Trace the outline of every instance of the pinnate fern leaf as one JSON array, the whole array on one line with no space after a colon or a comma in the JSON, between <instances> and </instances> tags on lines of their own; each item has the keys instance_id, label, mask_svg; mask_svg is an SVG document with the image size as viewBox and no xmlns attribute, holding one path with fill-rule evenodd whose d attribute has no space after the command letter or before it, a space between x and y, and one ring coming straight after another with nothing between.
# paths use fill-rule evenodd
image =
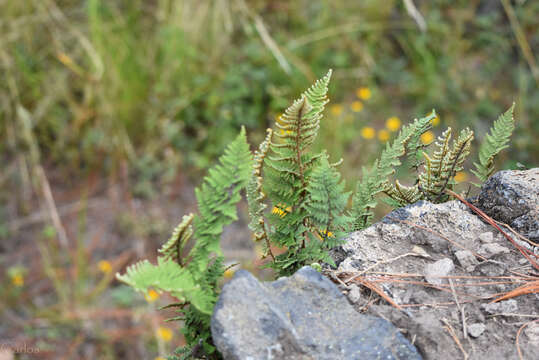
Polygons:
<instances>
[{"instance_id":1,"label":"pinnate fern leaf","mask_svg":"<svg viewBox=\"0 0 539 360\"><path fill-rule=\"evenodd\" d=\"M494 171L494 158L499 152L508 147L509 139L515 127L515 123L513 115L515 104L513 103L512 105L504 114L500 115L491 128L489 134L487 134L479 149L479 162L473 163L476 169L471 171L483 182L485 181L491 176Z\"/></svg>"},{"instance_id":2,"label":"pinnate fern leaf","mask_svg":"<svg viewBox=\"0 0 539 360\"><path fill-rule=\"evenodd\" d=\"M241 199L240 191L247 185L251 169L252 158L246 138L245 131L242 127L241 133L225 150L224 154L219 159L219 163L214 168L210 169L201 186L195 190L200 215L195 220L195 236L197 240L191 252L192 260L189 265L190 269L202 271L206 268L212 253L221 256L222 252L219 243L221 234L224 226L237 219L236 205Z\"/></svg>"},{"instance_id":3,"label":"pinnate fern leaf","mask_svg":"<svg viewBox=\"0 0 539 360\"><path fill-rule=\"evenodd\" d=\"M170 259L158 258L158 264L154 265L146 260L140 262L129 267L124 275L117 274L117 279L129 285L138 291L145 293L152 288L161 291L169 292L173 296L177 298L182 302L189 302L204 314L211 314L215 299L200 286L197 281L188 270Z\"/></svg>"}]
</instances>

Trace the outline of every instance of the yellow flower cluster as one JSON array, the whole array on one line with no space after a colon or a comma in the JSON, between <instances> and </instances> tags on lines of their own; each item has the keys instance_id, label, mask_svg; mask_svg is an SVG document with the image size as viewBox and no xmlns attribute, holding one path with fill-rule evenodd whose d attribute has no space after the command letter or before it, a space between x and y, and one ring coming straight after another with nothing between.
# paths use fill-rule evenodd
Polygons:
<instances>
[{"instance_id":1,"label":"yellow flower cluster","mask_svg":"<svg viewBox=\"0 0 539 360\"><path fill-rule=\"evenodd\" d=\"M235 272L233 269L229 268L225 270L224 275L223 273L224 278L228 278L226 279L232 278Z\"/></svg>"},{"instance_id":2,"label":"yellow flower cluster","mask_svg":"<svg viewBox=\"0 0 539 360\"><path fill-rule=\"evenodd\" d=\"M423 144L426 145L430 144L435 138L435 136L433 132L429 130L430 131L427 131L420 136L420 139Z\"/></svg>"},{"instance_id":3,"label":"yellow flower cluster","mask_svg":"<svg viewBox=\"0 0 539 360\"><path fill-rule=\"evenodd\" d=\"M286 207L285 207L280 204L278 206L274 206L272 210L272 213L281 216L279 217L283 217L287 215L292 210L290 206Z\"/></svg>"},{"instance_id":4,"label":"yellow flower cluster","mask_svg":"<svg viewBox=\"0 0 539 360\"><path fill-rule=\"evenodd\" d=\"M352 111L357 113L358 112L362 111L364 107L363 103L359 101L353 101L350 106L350 108Z\"/></svg>"},{"instance_id":5,"label":"yellow flower cluster","mask_svg":"<svg viewBox=\"0 0 539 360\"><path fill-rule=\"evenodd\" d=\"M173 336L173 333L171 329L167 327L159 327L157 331L157 336L163 340L163 341L167 342L171 340Z\"/></svg>"},{"instance_id":6,"label":"yellow flower cluster","mask_svg":"<svg viewBox=\"0 0 539 360\"><path fill-rule=\"evenodd\" d=\"M357 97L363 100L367 100L371 98L372 94L371 90L367 87L361 87L357 89L356 92Z\"/></svg>"},{"instance_id":7,"label":"yellow flower cluster","mask_svg":"<svg viewBox=\"0 0 539 360\"><path fill-rule=\"evenodd\" d=\"M460 183L461 182L465 182L468 178L468 174L466 172L462 171L455 173L454 179L455 181Z\"/></svg>"},{"instance_id":8,"label":"yellow flower cluster","mask_svg":"<svg viewBox=\"0 0 539 360\"><path fill-rule=\"evenodd\" d=\"M360 133L363 138L368 139L373 139L375 136L376 132L374 128L370 127L363 127Z\"/></svg>"},{"instance_id":9,"label":"yellow flower cluster","mask_svg":"<svg viewBox=\"0 0 539 360\"><path fill-rule=\"evenodd\" d=\"M11 276L11 281L14 286L18 287L22 287L24 284L24 276L20 273L18 273Z\"/></svg>"},{"instance_id":10,"label":"yellow flower cluster","mask_svg":"<svg viewBox=\"0 0 539 360\"><path fill-rule=\"evenodd\" d=\"M155 302L160 296L160 294L156 291L154 289L150 289L145 296L146 301L150 303Z\"/></svg>"},{"instance_id":11,"label":"yellow flower cluster","mask_svg":"<svg viewBox=\"0 0 539 360\"><path fill-rule=\"evenodd\" d=\"M398 117L394 116L392 116L386 120L386 127L389 131L394 132L398 131L401 125L401 121Z\"/></svg>"},{"instance_id":12,"label":"yellow flower cluster","mask_svg":"<svg viewBox=\"0 0 539 360\"><path fill-rule=\"evenodd\" d=\"M112 268L112 266L110 262L106 260L100 260L98 264L98 268L102 273L106 274L111 272Z\"/></svg>"}]
</instances>

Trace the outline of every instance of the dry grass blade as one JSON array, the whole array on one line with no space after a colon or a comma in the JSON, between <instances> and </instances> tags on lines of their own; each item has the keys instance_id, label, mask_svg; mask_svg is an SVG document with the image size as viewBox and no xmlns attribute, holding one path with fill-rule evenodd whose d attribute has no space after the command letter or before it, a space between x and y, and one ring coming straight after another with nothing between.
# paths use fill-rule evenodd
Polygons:
<instances>
[{"instance_id":1,"label":"dry grass blade","mask_svg":"<svg viewBox=\"0 0 539 360\"><path fill-rule=\"evenodd\" d=\"M403 311L403 308L395 302L379 287L374 283L366 279L360 277L355 279L356 282L370 289L379 295L390 304L394 307L402 311Z\"/></svg>"},{"instance_id":2,"label":"dry grass blade","mask_svg":"<svg viewBox=\"0 0 539 360\"><path fill-rule=\"evenodd\" d=\"M535 293L539 293L539 280L535 280L530 282L515 289L506 293L506 294L495 299L491 302L496 302L509 299L512 298L522 295Z\"/></svg>"}]
</instances>

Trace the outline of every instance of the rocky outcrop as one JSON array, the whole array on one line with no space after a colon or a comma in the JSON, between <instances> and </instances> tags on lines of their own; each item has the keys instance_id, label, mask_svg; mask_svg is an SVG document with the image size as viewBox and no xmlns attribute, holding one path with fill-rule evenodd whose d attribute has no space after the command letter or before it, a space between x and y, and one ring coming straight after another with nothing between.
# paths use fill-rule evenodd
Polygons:
<instances>
[{"instance_id":1,"label":"rocky outcrop","mask_svg":"<svg viewBox=\"0 0 539 360\"><path fill-rule=\"evenodd\" d=\"M534 241L539 240L539 167L524 171L501 171L495 174L485 182L475 204L487 214L496 220L504 222L523 235Z\"/></svg>"},{"instance_id":2,"label":"rocky outcrop","mask_svg":"<svg viewBox=\"0 0 539 360\"><path fill-rule=\"evenodd\" d=\"M241 270L223 289L212 318L212 336L217 347L226 359L417 359L463 358L496 360L518 358L514 343L516 334L523 321L520 315L539 318L539 295L531 293L498 302L491 302L495 298L537 277L530 263L499 231L472 213L466 205L458 201L437 204L422 201L394 211L369 228L350 234L344 246L331 250L338 268L324 270L334 278L338 276L337 286L311 268L303 268L291 277L263 283ZM507 223L531 240L537 240L539 231L539 169L496 173L486 182L474 204L495 219ZM520 347L524 358L535 358L539 351L539 325L532 323L522 332ZM539 256L539 246L507 231L517 244ZM377 293L385 293L384 299L373 294L374 286Z\"/></svg>"},{"instance_id":3,"label":"rocky outcrop","mask_svg":"<svg viewBox=\"0 0 539 360\"><path fill-rule=\"evenodd\" d=\"M304 267L289 278L282 278L273 282L260 282L246 271L239 271L230 282L224 286L212 318L211 326L214 343L225 359L398 359L420 359L418 352L391 323L381 318L357 313L336 286L332 282L310 267Z\"/></svg>"}]
</instances>

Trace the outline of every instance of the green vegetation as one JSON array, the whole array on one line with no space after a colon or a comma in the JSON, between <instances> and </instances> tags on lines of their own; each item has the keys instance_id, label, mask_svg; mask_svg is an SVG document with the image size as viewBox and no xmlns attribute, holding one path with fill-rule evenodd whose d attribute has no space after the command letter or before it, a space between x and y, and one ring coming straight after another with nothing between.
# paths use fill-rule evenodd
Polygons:
<instances>
[{"instance_id":1,"label":"green vegetation","mask_svg":"<svg viewBox=\"0 0 539 360\"><path fill-rule=\"evenodd\" d=\"M304 150L305 155L316 157L308 170L310 179L291 200L303 203L304 210L282 201L268 190L271 157L276 157L275 145L288 143L276 125L254 156L255 174L247 183L251 228L259 241L240 261L228 251L224 264L242 261L242 267L258 268L248 262L264 244L267 264L283 274L322 257L349 221L358 230L401 203L379 192L383 180L412 200L427 158L434 160L438 149L434 141L445 128L474 130L476 140L470 147L476 166L464 160L462 171L438 173L458 192L467 190L467 183L480 183L496 168L534 167L539 163L537 136L539 132L538 1L499 1L438 0L414 2L425 24L410 16L403 1L279 0L162 1L122 0L0 0L0 273L0 323L11 324L0 329L0 333L7 342L22 338L54 357L82 358L91 352L106 360L163 356L184 342L162 319L177 315L170 309L155 311L171 299L151 286L144 298L135 296L129 287L114 280L114 273L140 257L186 267L194 243L213 243L212 233L195 233L209 215L194 209L193 185L245 125L250 143L258 144L289 102L320 75L332 67L331 104L327 104L316 140ZM438 109L426 131L415 129L403 147L399 133L415 123L407 115L428 118L432 108ZM496 155L507 143L506 134L514 129L505 113L489 132L490 122L513 103L518 119L509 148ZM294 215L302 218L294 232L306 229L296 244L276 229L294 220ZM192 212L194 217L175 232L159 254L155 252L179 216ZM440 184L424 178L433 192L419 194L432 200L445 201ZM185 313L187 329L198 329L198 318ZM352 208L344 211L341 206L349 191L353 192ZM331 204L334 214L308 215ZM240 200L238 211L241 226L248 210ZM302 238L313 245L313 251L302 249ZM337 167L333 163L342 158L347 160ZM382 151L388 163L380 165ZM202 282L212 284L212 274ZM194 331L188 341L201 336Z\"/></svg>"},{"instance_id":2,"label":"green vegetation","mask_svg":"<svg viewBox=\"0 0 539 360\"><path fill-rule=\"evenodd\" d=\"M402 128L395 140L387 146L370 170L364 170L363 178L358 184L351 211L347 208L351 192L345 192L345 184L336 168L337 164L330 164L327 152L314 153L309 150L318 134L325 105L329 102L327 95L331 69L326 76L319 80L296 100L275 123L275 130L268 129L266 138L255 153L252 161L244 130L227 148L218 165L211 169L196 192L200 215L195 219L195 231L191 225L194 215L188 214L174 230L172 237L160 248L157 266L145 260L128 268L126 275L117 275L118 279L144 293L154 289L168 292L180 301L170 306L178 306L182 316L173 319L185 321L183 330L188 346L175 352L183 359L200 352L209 357L219 358L211 341L210 318L219 293L219 281L224 273L220 239L224 226L237 219L236 205L241 199L239 191L246 187L251 220L250 227L257 241L265 240L265 256L271 255L271 265L279 276L290 275L303 266L313 264L318 268L320 262L334 264L328 251L341 243L346 233L366 227L372 217L372 209L376 207L375 195L384 192L395 206L410 204L422 199L437 202L447 201L446 189L453 189L456 174L463 169L463 164L470 151L473 133L469 128L464 129L450 147L451 127L444 131L436 143L437 148L430 157L423 149L431 144L421 145L421 138L430 128L436 116L435 112ZM514 126L512 108L495 122L480 155L480 164L487 164L491 173L494 158L506 145ZM412 170L423 169L413 186L403 186L398 180L392 185L390 178L406 153ZM187 256L183 250L194 233L195 244ZM272 245L285 250L279 255L273 255ZM267 202L274 209L266 215Z\"/></svg>"},{"instance_id":3,"label":"green vegetation","mask_svg":"<svg viewBox=\"0 0 539 360\"><path fill-rule=\"evenodd\" d=\"M398 207L414 203L420 200L428 200L432 202L443 202L449 200L449 195L445 194L445 189L452 190L457 183L455 176L463 170L465 161L469 155L474 134L469 128L463 129L456 140L450 145L452 128L446 129L435 143L436 149L430 156L424 149L432 143L427 140L423 146L420 141L421 137L429 131L432 123L436 116L434 110L431 115L420 119L416 119L412 124L403 127L399 134L392 144L387 145L380 158L375 161L371 169L363 168L363 179L358 184L352 207L352 215L355 220L354 230L360 230L371 224L371 220L374 214L372 210L376 207L377 203L375 196L380 193L387 195L390 199L385 199L391 206ZM479 163L474 163L477 171L473 171L483 183L494 171L493 165L495 156L502 150L508 147L507 143L515 127L513 116L514 104L507 112L502 115L494 123L489 134L479 148ZM390 181L390 177L396 172L395 168L402 164L400 160L406 153L408 157L409 170L416 171L417 176L412 186L405 186L397 179L393 185ZM421 166L423 171L419 172Z\"/></svg>"},{"instance_id":4,"label":"green vegetation","mask_svg":"<svg viewBox=\"0 0 539 360\"><path fill-rule=\"evenodd\" d=\"M251 165L251 155L246 140L245 132L243 129L240 134L227 148L218 165L211 169L204 179L201 187L196 189L199 214L196 218L193 214L185 216L180 224L175 228L171 238L161 247L157 265L152 265L149 261L145 260L129 267L125 275L117 275L118 280L122 281L145 294L152 289L168 292L180 301L171 305L179 308L180 316L173 319L184 321L183 333L187 342L187 348L192 351L196 347L201 346L206 357L216 358L210 332L210 319L218 294L218 283L224 272L222 252L220 246L220 237L224 226L237 219L236 206L240 199L240 191L246 186ZM186 255L185 246L193 234L195 242L193 248ZM178 350L186 358L191 355L190 351ZM191 224L194 220L195 226L194 232Z\"/></svg>"}]
</instances>

